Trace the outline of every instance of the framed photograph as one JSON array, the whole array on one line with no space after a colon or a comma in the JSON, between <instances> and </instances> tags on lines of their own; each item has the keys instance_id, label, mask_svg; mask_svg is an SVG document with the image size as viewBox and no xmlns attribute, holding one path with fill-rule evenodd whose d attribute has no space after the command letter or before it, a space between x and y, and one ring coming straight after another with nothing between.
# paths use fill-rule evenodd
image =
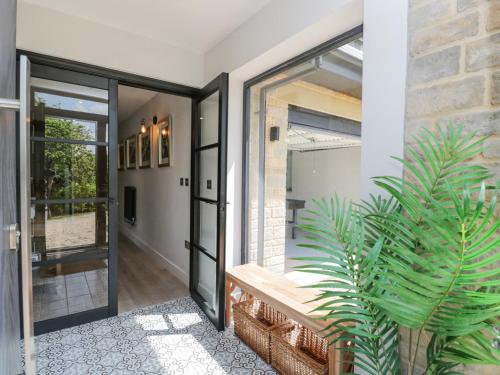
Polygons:
<instances>
[{"instance_id":1,"label":"framed photograph","mask_svg":"<svg viewBox=\"0 0 500 375\"><path fill-rule=\"evenodd\" d=\"M173 165L172 154L173 156L172 131L172 122L170 117L169 117L159 122L158 127L158 167L169 167Z\"/></svg>"},{"instance_id":2,"label":"framed photograph","mask_svg":"<svg viewBox=\"0 0 500 375\"><path fill-rule=\"evenodd\" d=\"M118 145L118 159L117 157L118 165L118 170L122 170L124 169L125 161L125 146L124 142L120 142Z\"/></svg>"},{"instance_id":3,"label":"framed photograph","mask_svg":"<svg viewBox=\"0 0 500 375\"><path fill-rule=\"evenodd\" d=\"M151 168L152 150L151 144L152 134L152 127L148 126L145 133L139 133L138 136L138 164L140 168Z\"/></svg>"},{"instance_id":4,"label":"framed photograph","mask_svg":"<svg viewBox=\"0 0 500 375\"><path fill-rule=\"evenodd\" d=\"M135 169L136 167L136 154L137 152L136 147L137 139L135 135L129 137L126 141L126 165L127 169Z\"/></svg>"}]
</instances>

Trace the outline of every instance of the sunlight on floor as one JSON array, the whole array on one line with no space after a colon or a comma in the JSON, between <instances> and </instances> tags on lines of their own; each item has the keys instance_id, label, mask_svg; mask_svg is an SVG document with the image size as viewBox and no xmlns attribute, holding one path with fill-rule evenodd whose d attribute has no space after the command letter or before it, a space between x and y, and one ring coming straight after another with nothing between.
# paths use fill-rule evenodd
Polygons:
<instances>
[{"instance_id":1,"label":"sunlight on floor","mask_svg":"<svg viewBox=\"0 0 500 375\"><path fill-rule=\"evenodd\" d=\"M183 329L195 324L201 323L202 321L201 317L196 313L184 313L180 314L169 314L168 317L174 329Z\"/></svg>"},{"instance_id":2,"label":"sunlight on floor","mask_svg":"<svg viewBox=\"0 0 500 375\"><path fill-rule=\"evenodd\" d=\"M169 327L163 316L160 314L150 314L146 315L139 315L134 317L134 320L141 326L143 330L168 330Z\"/></svg>"}]
</instances>

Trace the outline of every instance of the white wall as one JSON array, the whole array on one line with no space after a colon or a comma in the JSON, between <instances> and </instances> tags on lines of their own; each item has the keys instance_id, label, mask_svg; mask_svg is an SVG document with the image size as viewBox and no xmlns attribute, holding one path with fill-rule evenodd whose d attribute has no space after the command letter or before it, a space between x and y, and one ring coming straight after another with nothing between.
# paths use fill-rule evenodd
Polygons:
<instances>
[{"instance_id":1,"label":"white wall","mask_svg":"<svg viewBox=\"0 0 500 375\"><path fill-rule=\"evenodd\" d=\"M302 152L294 151L292 158L292 191L287 192L287 198L299 199L306 200L306 209L314 208L313 199L332 198L336 193L340 199L344 198L355 201L359 201L360 193L360 173L361 151L361 147L351 147L347 148L343 148L310 152Z\"/></svg>"},{"instance_id":2,"label":"white wall","mask_svg":"<svg viewBox=\"0 0 500 375\"><path fill-rule=\"evenodd\" d=\"M17 24L17 48L122 71L192 86L199 87L203 84L203 55L110 27L95 23L85 19L61 13L45 7L18 1ZM152 22L168 22L168 17L159 16L158 20L152 20Z\"/></svg>"},{"instance_id":3,"label":"white wall","mask_svg":"<svg viewBox=\"0 0 500 375\"><path fill-rule=\"evenodd\" d=\"M367 199L370 193L381 193L369 179L374 176L389 175L402 176L402 166L389 157L394 156L402 157L404 144L405 104L407 55L407 16L408 4L407 0L385 0L383 6L377 1L365 1L364 12L364 41L362 123L362 167L361 174L362 198Z\"/></svg>"},{"instance_id":4,"label":"white wall","mask_svg":"<svg viewBox=\"0 0 500 375\"><path fill-rule=\"evenodd\" d=\"M188 285L189 277L189 251L184 248L184 241L189 239L189 231L190 187L180 186L179 181L181 177L190 177L191 99L159 93L127 120L119 124L119 142L138 132L141 119L145 118L147 123L151 123L153 115L157 115L160 120L171 114L173 137L173 166L157 168L157 128L153 129L153 149L152 168L129 170L118 171L118 196L120 204L120 231L142 247L156 252L166 259L169 265L169 270ZM133 227L123 221L123 188L128 185L136 187L137 191L137 221Z\"/></svg>"}]
</instances>

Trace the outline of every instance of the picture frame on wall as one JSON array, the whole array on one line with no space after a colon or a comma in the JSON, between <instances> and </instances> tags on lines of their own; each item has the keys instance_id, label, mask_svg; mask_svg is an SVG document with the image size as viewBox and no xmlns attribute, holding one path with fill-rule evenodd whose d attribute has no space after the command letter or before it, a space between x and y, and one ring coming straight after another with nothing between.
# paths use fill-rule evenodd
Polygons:
<instances>
[{"instance_id":1,"label":"picture frame on wall","mask_svg":"<svg viewBox=\"0 0 500 375\"><path fill-rule=\"evenodd\" d=\"M136 165L137 149L136 150L137 139L135 135L134 135L127 138L126 143L126 165L127 169L135 169Z\"/></svg>"},{"instance_id":2,"label":"picture frame on wall","mask_svg":"<svg viewBox=\"0 0 500 375\"><path fill-rule=\"evenodd\" d=\"M118 145L118 170L122 170L124 169L125 161L125 142L120 142Z\"/></svg>"},{"instance_id":3,"label":"picture frame on wall","mask_svg":"<svg viewBox=\"0 0 500 375\"><path fill-rule=\"evenodd\" d=\"M172 155L173 157L172 127L172 123L170 116L166 118L159 122L158 127L158 167L171 167L173 164Z\"/></svg>"},{"instance_id":4,"label":"picture frame on wall","mask_svg":"<svg viewBox=\"0 0 500 375\"><path fill-rule=\"evenodd\" d=\"M143 134L142 132L138 134L138 162L139 168L151 168L152 156L152 143L151 145L152 137L152 127L148 126Z\"/></svg>"}]
</instances>

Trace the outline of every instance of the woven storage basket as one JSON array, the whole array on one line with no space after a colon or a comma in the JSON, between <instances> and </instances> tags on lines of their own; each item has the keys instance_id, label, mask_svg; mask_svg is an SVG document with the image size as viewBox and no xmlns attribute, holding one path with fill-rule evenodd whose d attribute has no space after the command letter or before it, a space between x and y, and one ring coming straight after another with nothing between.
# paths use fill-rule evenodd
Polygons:
<instances>
[{"instance_id":1,"label":"woven storage basket","mask_svg":"<svg viewBox=\"0 0 500 375\"><path fill-rule=\"evenodd\" d=\"M287 322L286 316L258 299L253 298L237 303L233 305L234 325L235 334L267 362L271 362L270 338L272 330Z\"/></svg>"},{"instance_id":2,"label":"woven storage basket","mask_svg":"<svg viewBox=\"0 0 500 375\"><path fill-rule=\"evenodd\" d=\"M278 328L273 331L271 339L271 350L272 366L280 373L284 375L323 375L328 373L328 341L322 338L317 334L306 328L295 323L289 323Z\"/></svg>"}]
</instances>

